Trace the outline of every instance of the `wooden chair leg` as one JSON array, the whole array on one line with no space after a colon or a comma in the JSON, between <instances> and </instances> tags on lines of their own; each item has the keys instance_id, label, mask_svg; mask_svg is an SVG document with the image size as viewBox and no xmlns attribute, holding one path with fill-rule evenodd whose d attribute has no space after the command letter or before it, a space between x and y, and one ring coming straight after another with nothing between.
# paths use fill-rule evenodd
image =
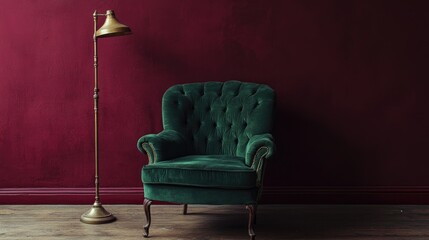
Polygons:
<instances>
[{"instance_id":1,"label":"wooden chair leg","mask_svg":"<svg viewBox=\"0 0 429 240\"><path fill-rule=\"evenodd\" d=\"M246 210L247 208L249 216L248 227L248 232L251 240L255 240L256 235L254 231L254 227L255 213L255 205L246 205Z\"/></svg>"},{"instance_id":2,"label":"wooden chair leg","mask_svg":"<svg viewBox=\"0 0 429 240\"><path fill-rule=\"evenodd\" d=\"M183 215L186 215L187 214L188 204L184 204L183 209Z\"/></svg>"},{"instance_id":3,"label":"wooden chair leg","mask_svg":"<svg viewBox=\"0 0 429 240\"><path fill-rule=\"evenodd\" d=\"M146 217L147 222L145 226L144 227L144 237L146 237L146 239L149 235L149 228L151 224L151 217L150 208L152 201L145 198L144 201L143 206L144 204L144 209Z\"/></svg>"}]
</instances>

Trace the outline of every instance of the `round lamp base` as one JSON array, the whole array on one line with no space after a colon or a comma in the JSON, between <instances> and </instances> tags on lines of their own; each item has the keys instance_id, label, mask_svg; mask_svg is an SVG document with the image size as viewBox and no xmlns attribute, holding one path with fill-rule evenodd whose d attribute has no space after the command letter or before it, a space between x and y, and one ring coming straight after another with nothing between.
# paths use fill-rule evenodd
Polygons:
<instances>
[{"instance_id":1,"label":"round lamp base","mask_svg":"<svg viewBox=\"0 0 429 240\"><path fill-rule=\"evenodd\" d=\"M94 203L94 204L90 210L89 210L81 216L80 221L84 223L91 224L99 224L108 223L112 222L116 220L116 217L103 208L103 206L99 203Z\"/></svg>"}]
</instances>

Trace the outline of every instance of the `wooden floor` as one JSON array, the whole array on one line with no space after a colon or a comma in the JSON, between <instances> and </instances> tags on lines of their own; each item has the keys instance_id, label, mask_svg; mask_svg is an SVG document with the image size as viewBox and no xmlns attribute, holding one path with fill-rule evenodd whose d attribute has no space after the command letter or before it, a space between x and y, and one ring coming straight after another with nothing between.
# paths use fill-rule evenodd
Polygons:
<instances>
[{"instance_id":1,"label":"wooden floor","mask_svg":"<svg viewBox=\"0 0 429 240\"><path fill-rule=\"evenodd\" d=\"M332 205L261 205L258 209L258 217L255 229L258 240L269 239L292 239L309 240L322 239L361 240L402 239L406 240L429 239L429 206L412 206ZM119 219L114 223L99 225L84 224L79 221L80 215L91 206L69 205L0 205L0 240L38 239L49 240L57 239L102 240L114 240L142 239L142 227L145 221L142 205L105 205L106 209L112 212ZM201 206L189 205L188 215L181 215L182 207L175 205L151 205L152 225L150 230L151 240L186 239L210 240L219 239L248 239L247 230L247 213L244 207L236 206Z\"/></svg>"}]
</instances>

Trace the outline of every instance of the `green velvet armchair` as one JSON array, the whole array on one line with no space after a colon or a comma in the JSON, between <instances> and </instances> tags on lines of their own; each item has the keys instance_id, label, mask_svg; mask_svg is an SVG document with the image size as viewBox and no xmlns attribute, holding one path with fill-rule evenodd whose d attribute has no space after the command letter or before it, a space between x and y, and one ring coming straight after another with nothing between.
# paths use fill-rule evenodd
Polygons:
<instances>
[{"instance_id":1,"label":"green velvet armchair","mask_svg":"<svg viewBox=\"0 0 429 240\"><path fill-rule=\"evenodd\" d=\"M234 81L220 82L192 83L173 86L166 91L162 100L163 131L157 134L149 134L142 137L138 140L137 146L140 151L148 155L149 163L142 168L141 177L144 187L144 206L147 222L144 228L144 236L148 238L151 221L150 206L153 200L184 204L183 214L187 213L187 204L246 205L249 214L248 229L250 239L255 239L254 224L258 200L261 193L266 160L272 156L274 148L273 139L271 133L274 103L275 99L274 91L267 85Z\"/></svg>"}]
</instances>

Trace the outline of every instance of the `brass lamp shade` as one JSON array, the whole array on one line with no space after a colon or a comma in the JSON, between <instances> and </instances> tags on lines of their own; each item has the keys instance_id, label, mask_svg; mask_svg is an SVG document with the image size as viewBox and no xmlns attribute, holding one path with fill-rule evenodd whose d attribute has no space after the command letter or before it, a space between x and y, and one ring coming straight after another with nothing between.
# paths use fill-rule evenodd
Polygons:
<instances>
[{"instance_id":1,"label":"brass lamp shade","mask_svg":"<svg viewBox=\"0 0 429 240\"><path fill-rule=\"evenodd\" d=\"M113 11L114 10L108 10L106 13L106 18L105 22L100 29L96 30L95 37L100 38L106 37L119 36L131 34L131 29L127 26L118 22Z\"/></svg>"}]
</instances>

